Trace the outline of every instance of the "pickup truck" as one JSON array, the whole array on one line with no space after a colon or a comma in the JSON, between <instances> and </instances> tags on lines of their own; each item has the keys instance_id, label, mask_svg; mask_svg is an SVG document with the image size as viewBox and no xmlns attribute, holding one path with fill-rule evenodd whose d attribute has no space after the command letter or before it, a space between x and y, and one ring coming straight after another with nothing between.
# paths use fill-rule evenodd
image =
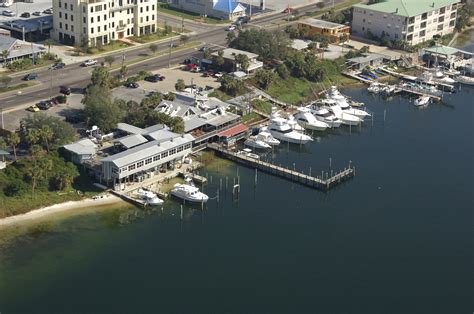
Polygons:
<instances>
[{"instance_id":1,"label":"pickup truck","mask_svg":"<svg viewBox=\"0 0 474 314\"><path fill-rule=\"evenodd\" d=\"M82 66L86 67L95 65L97 64L97 60L91 59L87 60L82 63Z\"/></svg>"}]
</instances>

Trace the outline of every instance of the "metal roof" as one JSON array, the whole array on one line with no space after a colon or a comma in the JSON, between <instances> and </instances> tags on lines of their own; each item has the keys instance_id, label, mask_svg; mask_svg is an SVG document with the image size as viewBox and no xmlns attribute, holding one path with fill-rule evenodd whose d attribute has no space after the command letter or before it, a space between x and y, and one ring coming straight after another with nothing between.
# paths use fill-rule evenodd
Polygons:
<instances>
[{"instance_id":1,"label":"metal roof","mask_svg":"<svg viewBox=\"0 0 474 314\"><path fill-rule=\"evenodd\" d=\"M349 62L362 64L365 63L376 60L383 59L384 57L383 55L370 53L371 54L364 54L363 56L359 57L348 59Z\"/></svg>"},{"instance_id":2,"label":"metal roof","mask_svg":"<svg viewBox=\"0 0 474 314\"><path fill-rule=\"evenodd\" d=\"M145 135L148 136L154 140L161 142L168 141L175 138L180 137L180 134L175 133L167 129L163 129L148 133Z\"/></svg>"},{"instance_id":3,"label":"metal roof","mask_svg":"<svg viewBox=\"0 0 474 314\"><path fill-rule=\"evenodd\" d=\"M436 46L434 46L427 48L424 49L425 52L434 53L442 55L452 55L457 53L461 51L457 49L452 47L440 45Z\"/></svg>"},{"instance_id":4,"label":"metal roof","mask_svg":"<svg viewBox=\"0 0 474 314\"><path fill-rule=\"evenodd\" d=\"M245 51L232 48L227 48L223 49L223 58L228 59L235 60L235 56L239 54L248 55L246 56L250 59L253 59L258 57L258 54L253 53ZM213 54L212 52L212 56L218 56L218 52L214 52Z\"/></svg>"},{"instance_id":5,"label":"metal roof","mask_svg":"<svg viewBox=\"0 0 474 314\"><path fill-rule=\"evenodd\" d=\"M247 8L240 3L236 1L232 0L220 0L214 5L213 9L219 11L221 11L227 13L233 13L243 11L247 10L245 9Z\"/></svg>"},{"instance_id":6,"label":"metal roof","mask_svg":"<svg viewBox=\"0 0 474 314\"><path fill-rule=\"evenodd\" d=\"M156 111L164 113L169 115L173 117L184 117L189 115L193 115L201 113L201 110L192 105L180 102L163 100L160 103L155 109Z\"/></svg>"},{"instance_id":7,"label":"metal roof","mask_svg":"<svg viewBox=\"0 0 474 314\"><path fill-rule=\"evenodd\" d=\"M193 141L194 137L189 134L185 134L172 140L160 143L159 141L148 142L130 149L114 155L102 159L102 162L110 162L114 163L118 167L123 167L141 160L147 159L171 148L179 146Z\"/></svg>"},{"instance_id":8,"label":"metal roof","mask_svg":"<svg viewBox=\"0 0 474 314\"><path fill-rule=\"evenodd\" d=\"M237 115L230 112L226 112L225 109L222 109L218 108L213 110L212 110L200 115L199 118L201 118L207 124L218 127L231 121L237 120L241 117Z\"/></svg>"},{"instance_id":9,"label":"metal roof","mask_svg":"<svg viewBox=\"0 0 474 314\"><path fill-rule=\"evenodd\" d=\"M298 23L303 24L304 24L316 27L323 29L335 29L347 27L348 26L344 25L327 21L313 18L308 18L298 22Z\"/></svg>"},{"instance_id":10,"label":"metal roof","mask_svg":"<svg viewBox=\"0 0 474 314\"><path fill-rule=\"evenodd\" d=\"M118 123L117 125L117 129L118 129L125 132L133 134L142 134L144 130L144 129L125 123Z\"/></svg>"},{"instance_id":11,"label":"metal roof","mask_svg":"<svg viewBox=\"0 0 474 314\"><path fill-rule=\"evenodd\" d=\"M449 5L460 2L460 0L386 0L370 4L357 4L352 7L370 10L407 17L412 17L448 6Z\"/></svg>"},{"instance_id":12,"label":"metal roof","mask_svg":"<svg viewBox=\"0 0 474 314\"><path fill-rule=\"evenodd\" d=\"M146 138L139 134L133 134L119 139L116 141L120 143L128 149L139 145L149 141Z\"/></svg>"},{"instance_id":13,"label":"metal roof","mask_svg":"<svg viewBox=\"0 0 474 314\"><path fill-rule=\"evenodd\" d=\"M248 127L246 125L242 124L239 124L237 125L219 133L218 134L219 137L231 137L246 131L248 130Z\"/></svg>"},{"instance_id":14,"label":"metal roof","mask_svg":"<svg viewBox=\"0 0 474 314\"><path fill-rule=\"evenodd\" d=\"M202 119L196 116L191 116L193 117L185 118L184 121L185 126L184 131L187 132L188 132L198 128L206 124L206 122Z\"/></svg>"},{"instance_id":15,"label":"metal roof","mask_svg":"<svg viewBox=\"0 0 474 314\"><path fill-rule=\"evenodd\" d=\"M84 138L74 143L62 146L65 148L65 149L75 154L80 155L94 155L97 151L98 146L88 138Z\"/></svg>"}]
</instances>

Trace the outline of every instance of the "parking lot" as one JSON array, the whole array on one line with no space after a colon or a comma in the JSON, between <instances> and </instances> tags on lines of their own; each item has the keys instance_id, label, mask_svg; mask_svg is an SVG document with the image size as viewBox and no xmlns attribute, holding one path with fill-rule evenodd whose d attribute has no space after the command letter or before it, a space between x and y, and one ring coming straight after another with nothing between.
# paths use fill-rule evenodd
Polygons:
<instances>
[{"instance_id":1,"label":"parking lot","mask_svg":"<svg viewBox=\"0 0 474 314\"><path fill-rule=\"evenodd\" d=\"M41 15L47 15L42 13L45 9L52 8L52 0L33 0L33 3L20 2L16 2L12 5L8 7L0 7L0 22L4 22L6 21L18 19L22 13L27 12L31 14L34 12L41 12ZM16 13L16 17L8 17L3 15L3 10L10 10ZM36 16L31 16L34 17Z\"/></svg>"},{"instance_id":2,"label":"parking lot","mask_svg":"<svg viewBox=\"0 0 474 314\"><path fill-rule=\"evenodd\" d=\"M150 92L155 91L163 93L174 92L175 90L175 85L178 79L183 79L186 85L196 84L199 87L203 87L209 86L213 88L218 88L220 85L216 78L210 77L203 77L202 73L194 73L177 68L172 69L162 69L157 71L153 71L154 74L160 74L166 78L162 81L154 83L143 81L139 81L139 88L134 88L120 87L114 90L114 97L126 100L133 100L139 102Z\"/></svg>"}]
</instances>

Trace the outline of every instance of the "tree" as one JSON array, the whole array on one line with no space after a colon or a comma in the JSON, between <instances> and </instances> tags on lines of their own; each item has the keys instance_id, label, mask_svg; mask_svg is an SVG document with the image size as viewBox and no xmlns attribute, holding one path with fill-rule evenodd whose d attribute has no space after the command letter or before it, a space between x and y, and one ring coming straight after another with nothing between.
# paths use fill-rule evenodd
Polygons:
<instances>
[{"instance_id":1,"label":"tree","mask_svg":"<svg viewBox=\"0 0 474 314\"><path fill-rule=\"evenodd\" d=\"M236 35L234 31L231 31L227 33L226 38L227 44L231 43L236 37Z\"/></svg>"},{"instance_id":2,"label":"tree","mask_svg":"<svg viewBox=\"0 0 474 314\"><path fill-rule=\"evenodd\" d=\"M226 93L231 94L229 95L235 96L243 91L245 86L244 85L243 81L239 80L235 78L230 75L224 75L221 79L221 84L220 89Z\"/></svg>"},{"instance_id":3,"label":"tree","mask_svg":"<svg viewBox=\"0 0 474 314\"><path fill-rule=\"evenodd\" d=\"M128 69L126 65L124 65L120 68L119 72L122 78L122 79L127 75L128 71Z\"/></svg>"},{"instance_id":4,"label":"tree","mask_svg":"<svg viewBox=\"0 0 474 314\"><path fill-rule=\"evenodd\" d=\"M185 45L188 41L189 39L189 37L188 36L183 34L183 35L180 36L180 40L181 44Z\"/></svg>"},{"instance_id":5,"label":"tree","mask_svg":"<svg viewBox=\"0 0 474 314\"><path fill-rule=\"evenodd\" d=\"M39 112L34 115L29 116L21 121L21 124L26 131L26 141L31 145L29 146L42 142L46 146L44 139L44 135L42 139L39 131L49 128L53 133L53 137L47 136L49 149L51 150L70 142L73 141L76 136L76 132L72 126L58 117L50 116L43 112Z\"/></svg>"},{"instance_id":6,"label":"tree","mask_svg":"<svg viewBox=\"0 0 474 314\"><path fill-rule=\"evenodd\" d=\"M17 160L16 148L18 144L19 144L21 140L19 135L17 133L13 132L13 133L8 134L6 138L6 143L11 146L13 151L15 160Z\"/></svg>"},{"instance_id":7,"label":"tree","mask_svg":"<svg viewBox=\"0 0 474 314\"><path fill-rule=\"evenodd\" d=\"M12 78L10 76L6 75L2 75L0 78L1 83L3 84L5 88L8 87L8 86L12 80Z\"/></svg>"},{"instance_id":8,"label":"tree","mask_svg":"<svg viewBox=\"0 0 474 314\"><path fill-rule=\"evenodd\" d=\"M204 49L203 56L205 59L209 59L211 56L211 50L209 48L205 48L207 49Z\"/></svg>"},{"instance_id":9,"label":"tree","mask_svg":"<svg viewBox=\"0 0 474 314\"><path fill-rule=\"evenodd\" d=\"M321 1L322 2L319 2L315 5L319 8L317 9L321 9L319 10L323 9L325 7L325 3Z\"/></svg>"},{"instance_id":10,"label":"tree","mask_svg":"<svg viewBox=\"0 0 474 314\"><path fill-rule=\"evenodd\" d=\"M115 57L111 55L107 55L104 59L105 61L109 66L110 68L112 65L115 61Z\"/></svg>"},{"instance_id":11,"label":"tree","mask_svg":"<svg viewBox=\"0 0 474 314\"><path fill-rule=\"evenodd\" d=\"M247 55L243 54L237 54L234 58L235 61L243 71L247 71L248 68L250 64L250 61Z\"/></svg>"},{"instance_id":12,"label":"tree","mask_svg":"<svg viewBox=\"0 0 474 314\"><path fill-rule=\"evenodd\" d=\"M26 139L31 149L35 144L37 144L40 138L39 132L38 129L34 128L30 128L26 136Z\"/></svg>"},{"instance_id":13,"label":"tree","mask_svg":"<svg viewBox=\"0 0 474 314\"><path fill-rule=\"evenodd\" d=\"M288 34L280 31L268 31L264 29L256 29L252 28L239 32L237 36L229 43L229 47L252 52L258 54L260 58L266 61L277 60L283 60L289 52L288 48L290 43Z\"/></svg>"},{"instance_id":14,"label":"tree","mask_svg":"<svg viewBox=\"0 0 474 314\"><path fill-rule=\"evenodd\" d=\"M223 57L224 53L223 50L219 50L218 53L218 55L215 60L216 61L216 65L220 68L224 65L225 61Z\"/></svg>"},{"instance_id":15,"label":"tree","mask_svg":"<svg viewBox=\"0 0 474 314\"><path fill-rule=\"evenodd\" d=\"M91 80L93 85L98 86L102 88L109 88L110 86L110 76L109 72L106 68L102 67L95 67L92 73Z\"/></svg>"},{"instance_id":16,"label":"tree","mask_svg":"<svg viewBox=\"0 0 474 314\"><path fill-rule=\"evenodd\" d=\"M184 80L182 79L178 79L175 85L175 89L178 91L182 91L184 90L186 86Z\"/></svg>"},{"instance_id":17,"label":"tree","mask_svg":"<svg viewBox=\"0 0 474 314\"><path fill-rule=\"evenodd\" d=\"M61 191L65 190L70 187L73 182L75 178L79 176L79 173L77 169L74 165L74 164L68 162L64 164L54 176L53 181L54 186L56 190L60 190Z\"/></svg>"},{"instance_id":18,"label":"tree","mask_svg":"<svg viewBox=\"0 0 474 314\"><path fill-rule=\"evenodd\" d=\"M89 126L96 125L104 132L107 133L116 127L124 115L124 113L117 102L112 101L110 91L107 89L101 88L98 86L93 86L87 90L87 92L82 101L84 105L84 112Z\"/></svg>"},{"instance_id":19,"label":"tree","mask_svg":"<svg viewBox=\"0 0 474 314\"><path fill-rule=\"evenodd\" d=\"M164 93L163 98L164 100L173 101L176 99L176 95L173 93L169 92L165 94Z\"/></svg>"},{"instance_id":20,"label":"tree","mask_svg":"<svg viewBox=\"0 0 474 314\"><path fill-rule=\"evenodd\" d=\"M50 54L50 51L51 47L54 43L55 42L51 39L47 39L46 41L45 39L44 46L45 44L48 48L48 54Z\"/></svg>"},{"instance_id":21,"label":"tree","mask_svg":"<svg viewBox=\"0 0 474 314\"><path fill-rule=\"evenodd\" d=\"M54 133L50 126L46 125L43 125L39 131L39 137L45 146L47 152L49 153L50 151L50 141L53 139Z\"/></svg>"},{"instance_id":22,"label":"tree","mask_svg":"<svg viewBox=\"0 0 474 314\"><path fill-rule=\"evenodd\" d=\"M4 49L6 50L3 50L0 54L4 63L5 66L7 64L7 60L10 54L9 50L8 49Z\"/></svg>"},{"instance_id":23,"label":"tree","mask_svg":"<svg viewBox=\"0 0 474 314\"><path fill-rule=\"evenodd\" d=\"M153 43L149 45L149 47L150 51L154 54L158 51L158 45Z\"/></svg>"},{"instance_id":24,"label":"tree","mask_svg":"<svg viewBox=\"0 0 474 314\"><path fill-rule=\"evenodd\" d=\"M261 88L266 89L270 86L272 82L274 82L276 78L276 75L272 70L260 69L256 71L255 76L256 79Z\"/></svg>"},{"instance_id":25,"label":"tree","mask_svg":"<svg viewBox=\"0 0 474 314\"><path fill-rule=\"evenodd\" d=\"M280 64L277 68L276 70L279 76L283 79L285 79L289 77L290 75L290 73L287 66L284 64Z\"/></svg>"}]
</instances>

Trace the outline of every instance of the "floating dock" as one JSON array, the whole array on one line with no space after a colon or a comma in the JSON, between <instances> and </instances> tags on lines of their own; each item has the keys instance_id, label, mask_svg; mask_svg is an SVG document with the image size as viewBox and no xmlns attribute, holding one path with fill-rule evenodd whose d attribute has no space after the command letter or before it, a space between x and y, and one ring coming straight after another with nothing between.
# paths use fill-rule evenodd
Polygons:
<instances>
[{"instance_id":1,"label":"floating dock","mask_svg":"<svg viewBox=\"0 0 474 314\"><path fill-rule=\"evenodd\" d=\"M256 159L231 151L216 144L208 144L208 148L214 151L221 156L239 163L288 180L320 190L327 191L347 180L355 176L355 168L349 163L349 167L330 176L327 172L320 177L316 177L267 162Z\"/></svg>"}]
</instances>

